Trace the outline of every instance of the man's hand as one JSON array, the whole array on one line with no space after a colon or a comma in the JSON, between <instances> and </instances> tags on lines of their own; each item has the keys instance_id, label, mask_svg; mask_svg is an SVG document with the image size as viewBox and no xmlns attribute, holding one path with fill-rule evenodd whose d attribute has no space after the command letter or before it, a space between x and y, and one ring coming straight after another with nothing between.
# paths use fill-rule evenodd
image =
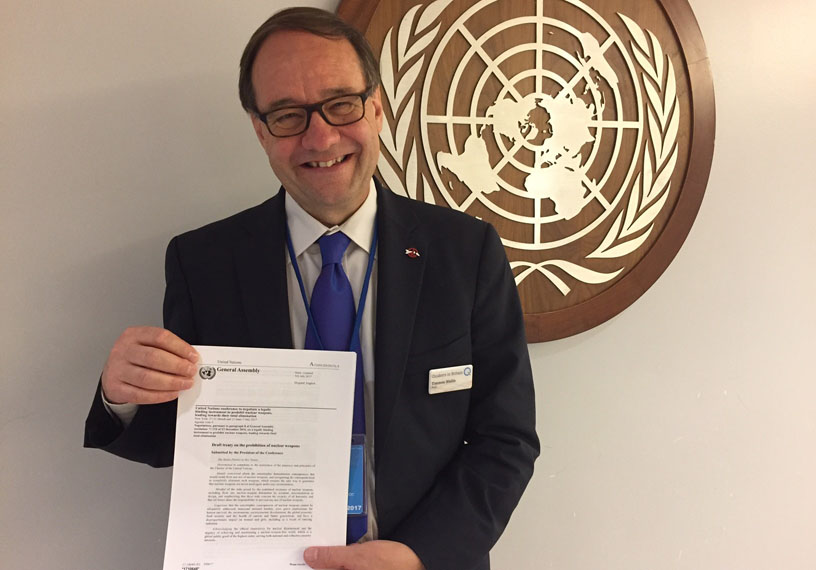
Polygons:
<instances>
[{"instance_id":1,"label":"man's hand","mask_svg":"<svg viewBox=\"0 0 816 570\"><path fill-rule=\"evenodd\" d=\"M160 328L143 326L127 328L113 346L103 371L101 380L103 392L108 401L115 404L127 403L142 404L160 403L176 399L180 390L191 388L199 356L193 347L168 330Z\"/></svg>"},{"instance_id":2,"label":"man's hand","mask_svg":"<svg viewBox=\"0 0 816 570\"><path fill-rule=\"evenodd\" d=\"M343 570L424 570L424 566L412 549L402 543L383 540L360 543L346 546L322 547L309 547L304 553L304 560L311 568L320 569Z\"/></svg>"}]
</instances>

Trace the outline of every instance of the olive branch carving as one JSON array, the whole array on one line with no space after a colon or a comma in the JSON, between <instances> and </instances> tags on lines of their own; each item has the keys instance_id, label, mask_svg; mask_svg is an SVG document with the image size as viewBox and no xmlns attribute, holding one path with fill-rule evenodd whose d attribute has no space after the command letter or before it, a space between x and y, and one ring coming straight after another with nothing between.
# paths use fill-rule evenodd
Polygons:
<instances>
[{"instance_id":1,"label":"olive branch carving","mask_svg":"<svg viewBox=\"0 0 816 570\"><path fill-rule=\"evenodd\" d=\"M386 120L380 135L383 149L377 166L386 185L398 194L416 199L421 178L425 200L434 203L428 182L424 175L420 176L417 167L417 148L415 138L407 136L415 114L415 85L425 60L424 52L438 35L441 26L438 22L439 16L452 0L436 0L427 6L417 18L422 5L413 6L401 21L396 36L396 52L392 46L392 28L386 35L380 57L383 93L394 118L393 124ZM398 168L393 167L386 154L392 159ZM397 171L404 173L404 180Z\"/></svg>"}]
</instances>

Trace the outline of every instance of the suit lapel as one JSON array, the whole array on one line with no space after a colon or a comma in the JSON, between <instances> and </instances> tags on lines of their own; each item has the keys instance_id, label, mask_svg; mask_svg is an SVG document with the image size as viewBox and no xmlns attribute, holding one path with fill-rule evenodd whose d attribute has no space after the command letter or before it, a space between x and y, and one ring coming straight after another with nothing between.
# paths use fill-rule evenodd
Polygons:
<instances>
[{"instance_id":1,"label":"suit lapel","mask_svg":"<svg viewBox=\"0 0 816 570\"><path fill-rule=\"evenodd\" d=\"M415 318L425 265L425 254L430 247L411 209L398 207L400 199L378 184L378 270L375 364L375 455L379 458L388 452L387 442L393 410L400 392L412 339ZM404 251L411 246L421 252L419 257L409 257ZM383 463L378 459L376 463L377 468Z\"/></svg>"},{"instance_id":2,"label":"suit lapel","mask_svg":"<svg viewBox=\"0 0 816 570\"><path fill-rule=\"evenodd\" d=\"M243 225L247 232L245 240L237 244L235 253L236 271L242 294L245 315L252 344L257 347L291 348L292 344L287 291L285 245L285 222L284 193L282 189L276 196L266 202L248 216Z\"/></svg>"}]
</instances>

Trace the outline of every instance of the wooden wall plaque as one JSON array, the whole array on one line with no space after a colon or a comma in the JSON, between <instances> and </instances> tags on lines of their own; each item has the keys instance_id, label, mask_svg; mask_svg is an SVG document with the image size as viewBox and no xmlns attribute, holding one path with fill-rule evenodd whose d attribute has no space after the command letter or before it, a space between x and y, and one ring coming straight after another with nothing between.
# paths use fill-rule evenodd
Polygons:
<instances>
[{"instance_id":1,"label":"wooden wall plaque","mask_svg":"<svg viewBox=\"0 0 816 570\"><path fill-rule=\"evenodd\" d=\"M688 234L703 199L713 156L715 117L713 84L704 41L687 0L387 0L342 0L337 13L365 33L380 61L385 122L381 136L380 177L395 193L462 211L493 223L504 242L524 308L528 341L538 342L566 337L592 328L627 308L656 281L673 259Z\"/></svg>"}]
</instances>

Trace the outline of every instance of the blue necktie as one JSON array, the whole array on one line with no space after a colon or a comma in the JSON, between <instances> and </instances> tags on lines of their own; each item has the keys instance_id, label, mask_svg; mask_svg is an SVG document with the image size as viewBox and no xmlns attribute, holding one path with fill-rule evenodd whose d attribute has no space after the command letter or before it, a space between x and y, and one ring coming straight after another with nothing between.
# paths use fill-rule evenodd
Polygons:
<instances>
[{"instance_id":1,"label":"blue necktie","mask_svg":"<svg viewBox=\"0 0 816 570\"><path fill-rule=\"evenodd\" d=\"M340 231L330 235L324 235L318 241L321 250L322 268L313 288L310 307L319 341L312 326L307 326L305 349L320 349L322 344L322 349L343 351L354 350L357 356L352 434L365 434L365 413L363 391L363 370L360 346L350 347L356 313L351 285L342 266L342 257L350 242L349 238ZM350 516L347 521L347 544L356 542L367 532L367 516Z\"/></svg>"},{"instance_id":2,"label":"blue necktie","mask_svg":"<svg viewBox=\"0 0 816 570\"><path fill-rule=\"evenodd\" d=\"M349 280L342 266L342 257L351 240L341 231L330 235L324 235L318 240L322 258L322 268L313 289L310 305L312 316L324 350L346 351L350 349L350 345L355 316L354 298ZM308 325L305 342L305 349L320 349L321 345L312 327Z\"/></svg>"}]
</instances>

